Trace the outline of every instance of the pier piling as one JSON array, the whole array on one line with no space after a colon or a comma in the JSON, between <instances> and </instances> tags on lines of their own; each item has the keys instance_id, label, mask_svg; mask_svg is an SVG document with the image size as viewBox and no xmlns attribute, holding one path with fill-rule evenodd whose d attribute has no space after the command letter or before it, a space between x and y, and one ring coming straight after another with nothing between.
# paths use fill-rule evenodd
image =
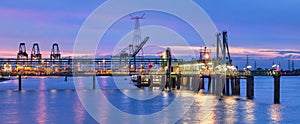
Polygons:
<instances>
[{"instance_id":1,"label":"pier piling","mask_svg":"<svg viewBox=\"0 0 300 124\"><path fill-rule=\"evenodd\" d=\"M22 82L21 75L18 75L19 83L19 87L18 88L20 92L22 89Z\"/></svg>"},{"instance_id":2,"label":"pier piling","mask_svg":"<svg viewBox=\"0 0 300 124\"><path fill-rule=\"evenodd\" d=\"M247 98L249 99L253 99L254 95L254 76L247 76Z\"/></svg>"},{"instance_id":3,"label":"pier piling","mask_svg":"<svg viewBox=\"0 0 300 124\"><path fill-rule=\"evenodd\" d=\"M229 88L230 90L229 85L229 78L226 78L226 87L225 85L226 90L225 95L229 95Z\"/></svg>"},{"instance_id":4,"label":"pier piling","mask_svg":"<svg viewBox=\"0 0 300 124\"><path fill-rule=\"evenodd\" d=\"M236 92L235 88L236 86L234 80L234 78L232 77L230 78L231 84L231 95L237 94L234 92Z\"/></svg>"},{"instance_id":5,"label":"pier piling","mask_svg":"<svg viewBox=\"0 0 300 124\"><path fill-rule=\"evenodd\" d=\"M237 77L235 79L235 94L233 95L240 95L240 79L241 78Z\"/></svg>"},{"instance_id":6,"label":"pier piling","mask_svg":"<svg viewBox=\"0 0 300 124\"><path fill-rule=\"evenodd\" d=\"M211 76L209 76L208 79L208 88L207 93L209 93L211 88Z\"/></svg>"},{"instance_id":7,"label":"pier piling","mask_svg":"<svg viewBox=\"0 0 300 124\"><path fill-rule=\"evenodd\" d=\"M97 89L96 88L96 77L97 76L93 75L93 90Z\"/></svg>"},{"instance_id":8,"label":"pier piling","mask_svg":"<svg viewBox=\"0 0 300 124\"><path fill-rule=\"evenodd\" d=\"M275 104L279 104L280 102L280 76L276 75L278 76L273 76L274 80L274 102Z\"/></svg>"},{"instance_id":9,"label":"pier piling","mask_svg":"<svg viewBox=\"0 0 300 124\"><path fill-rule=\"evenodd\" d=\"M199 86L200 84L199 89L201 89L199 90L204 89L204 78L202 77L200 77L200 82Z\"/></svg>"},{"instance_id":10,"label":"pier piling","mask_svg":"<svg viewBox=\"0 0 300 124\"><path fill-rule=\"evenodd\" d=\"M181 84L181 74L178 74L177 77L177 88L179 91Z\"/></svg>"}]
</instances>

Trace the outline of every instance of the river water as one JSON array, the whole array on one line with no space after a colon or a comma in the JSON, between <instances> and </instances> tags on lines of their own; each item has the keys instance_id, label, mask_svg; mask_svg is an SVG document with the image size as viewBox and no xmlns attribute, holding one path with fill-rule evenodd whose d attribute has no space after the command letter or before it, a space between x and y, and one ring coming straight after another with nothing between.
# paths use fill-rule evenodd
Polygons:
<instances>
[{"instance_id":1,"label":"river water","mask_svg":"<svg viewBox=\"0 0 300 124\"><path fill-rule=\"evenodd\" d=\"M0 82L0 123L77 123L98 123L97 119L107 120L102 122L107 123L114 122L107 119L110 111L101 105L95 109L100 111L100 115L94 119L84 107L79 98L75 87L73 78L68 77L68 81L64 81L64 77L29 77L26 79L22 79L22 91L18 91L18 80L14 79ZM177 123L300 123L300 93L298 92L300 88L300 77L281 77L281 104L273 104L273 77L255 77L255 81L254 100L246 100L245 81L241 80L241 96L226 96L221 99L216 98L213 96L202 94L197 94L194 101L189 109L181 119L174 121ZM145 115L157 112L166 107L174 100L179 91L155 91L157 96L154 100L141 102L133 100L129 97L119 96L125 91L129 94L137 95L142 94L151 94L151 92L135 88L128 80L118 84L121 89L119 91L114 82L119 82L111 77L97 77L98 86L113 104L124 112L136 115ZM78 77L74 79L80 80L84 85L85 92L92 92L92 83L83 81L85 77ZM213 101L213 105L203 104L204 96L209 103ZM165 123L174 122L167 118L160 118ZM192 102L187 100L180 101L186 103ZM189 93L189 91L180 91L184 93ZM131 123L125 120L124 123Z\"/></svg>"}]
</instances>

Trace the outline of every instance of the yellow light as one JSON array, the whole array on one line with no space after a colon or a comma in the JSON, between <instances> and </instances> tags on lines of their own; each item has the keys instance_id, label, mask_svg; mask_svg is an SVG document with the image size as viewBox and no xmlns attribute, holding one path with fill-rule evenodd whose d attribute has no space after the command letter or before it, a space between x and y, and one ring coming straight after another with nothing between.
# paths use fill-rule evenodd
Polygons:
<instances>
[{"instance_id":1,"label":"yellow light","mask_svg":"<svg viewBox=\"0 0 300 124\"><path fill-rule=\"evenodd\" d=\"M134 65L132 65L129 67L133 69L134 67Z\"/></svg>"},{"instance_id":2,"label":"yellow light","mask_svg":"<svg viewBox=\"0 0 300 124\"><path fill-rule=\"evenodd\" d=\"M104 63L107 61L104 59L101 61Z\"/></svg>"},{"instance_id":3,"label":"yellow light","mask_svg":"<svg viewBox=\"0 0 300 124\"><path fill-rule=\"evenodd\" d=\"M204 57L205 59L209 59L210 58L209 54L205 54Z\"/></svg>"}]
</instances>

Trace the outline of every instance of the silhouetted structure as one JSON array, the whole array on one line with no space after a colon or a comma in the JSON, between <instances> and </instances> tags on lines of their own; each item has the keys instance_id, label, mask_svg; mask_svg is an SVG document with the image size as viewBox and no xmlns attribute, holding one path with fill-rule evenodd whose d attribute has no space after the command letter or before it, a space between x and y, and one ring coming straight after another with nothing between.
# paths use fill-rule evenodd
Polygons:
<instances>
[{"instance_id":1,"label":"silhouetted structure","mask_svg":"<svg viewBox=\"0 0 300 124\"><path fill-rule=\"evenodd\" d=\"M32 48L31 55L31 64L32 66L33 60L38 60L38 63L40 63L40 61L42 58L42 56L40 52L39 45L36 43L34 43Z\"/></svg>"},{"instance_id":2,"label":"silhouetted structure","mask_svg":"<svg viewBox=\"0 0 300 124\"><path fill-rule=\"evenodd\" d=\"M50 57L51 64L55 64L55 60L59 60L59 67L61 64L61 56L58 44L56 43L55 42L52 46Z\"/></svg>"},{"instance_id":3,"label":"silhouetted structure","mask_svg":"<svg viewBox=\"0 0 300 124\"><path fill-rule=\"evenodd\" d=\"M28 66L28 55L26 51L26 48L25 43L20 43L19 48L19 52L17 54L17 61L18 59L17 64L21 64L19 62L21 61L19 60L25 57L26 59L26 66Z\"/></svg>"}]
</instances>

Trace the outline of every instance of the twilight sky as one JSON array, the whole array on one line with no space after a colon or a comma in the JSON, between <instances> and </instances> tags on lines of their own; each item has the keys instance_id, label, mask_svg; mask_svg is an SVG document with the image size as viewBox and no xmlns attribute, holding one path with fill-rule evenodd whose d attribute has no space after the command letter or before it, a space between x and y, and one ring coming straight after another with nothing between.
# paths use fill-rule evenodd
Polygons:
<instances>
[{"instance_id":1,"label":"twilight sky","mask_svg":"<svg viewBox=\"0 0 300 124\"><path fill-rule=\"evenodd\" d=\"M295 60L295 68L300 68L300 45L298 44L300 40L300 0L254 0L250 1L234 0L219 1L213 0L193 0L205 10L215 24L219 31L228 30L229 42L234 64L238 65L242 68L246 63L246 55L250 56L250 65L257 61L257 67L270 68L273 61L278 64L280 63L283 69L287 69L287 65L288 59ZM76 36L81 26L85 20L104 0L90 0L86 1L78 0L65 0L61 1L55 0L50 1L40 0L28 0L24 1L10 0L1 0L0 5L0 57L16 57L18 46L20 42L26 42L27 53L30 53L33 43L39 43L43 56L48 58L52 43L58 42L63 56L71 55ZM146 19L141 22L141 26L154 25L164 25L183 36L192 45L196 47L202 46L203 43L194 42L199 40L190 27L181 20L165 13L155 12L146 12ZM117 41L121 40L125 34L133 30L133 21L128 17L124 17L113 25L99 46L98 55L108 55L112 52L111 48L117 45ZM147 35L147 31L142 31L143 37Z\"/></svg>"}]
</instances>

